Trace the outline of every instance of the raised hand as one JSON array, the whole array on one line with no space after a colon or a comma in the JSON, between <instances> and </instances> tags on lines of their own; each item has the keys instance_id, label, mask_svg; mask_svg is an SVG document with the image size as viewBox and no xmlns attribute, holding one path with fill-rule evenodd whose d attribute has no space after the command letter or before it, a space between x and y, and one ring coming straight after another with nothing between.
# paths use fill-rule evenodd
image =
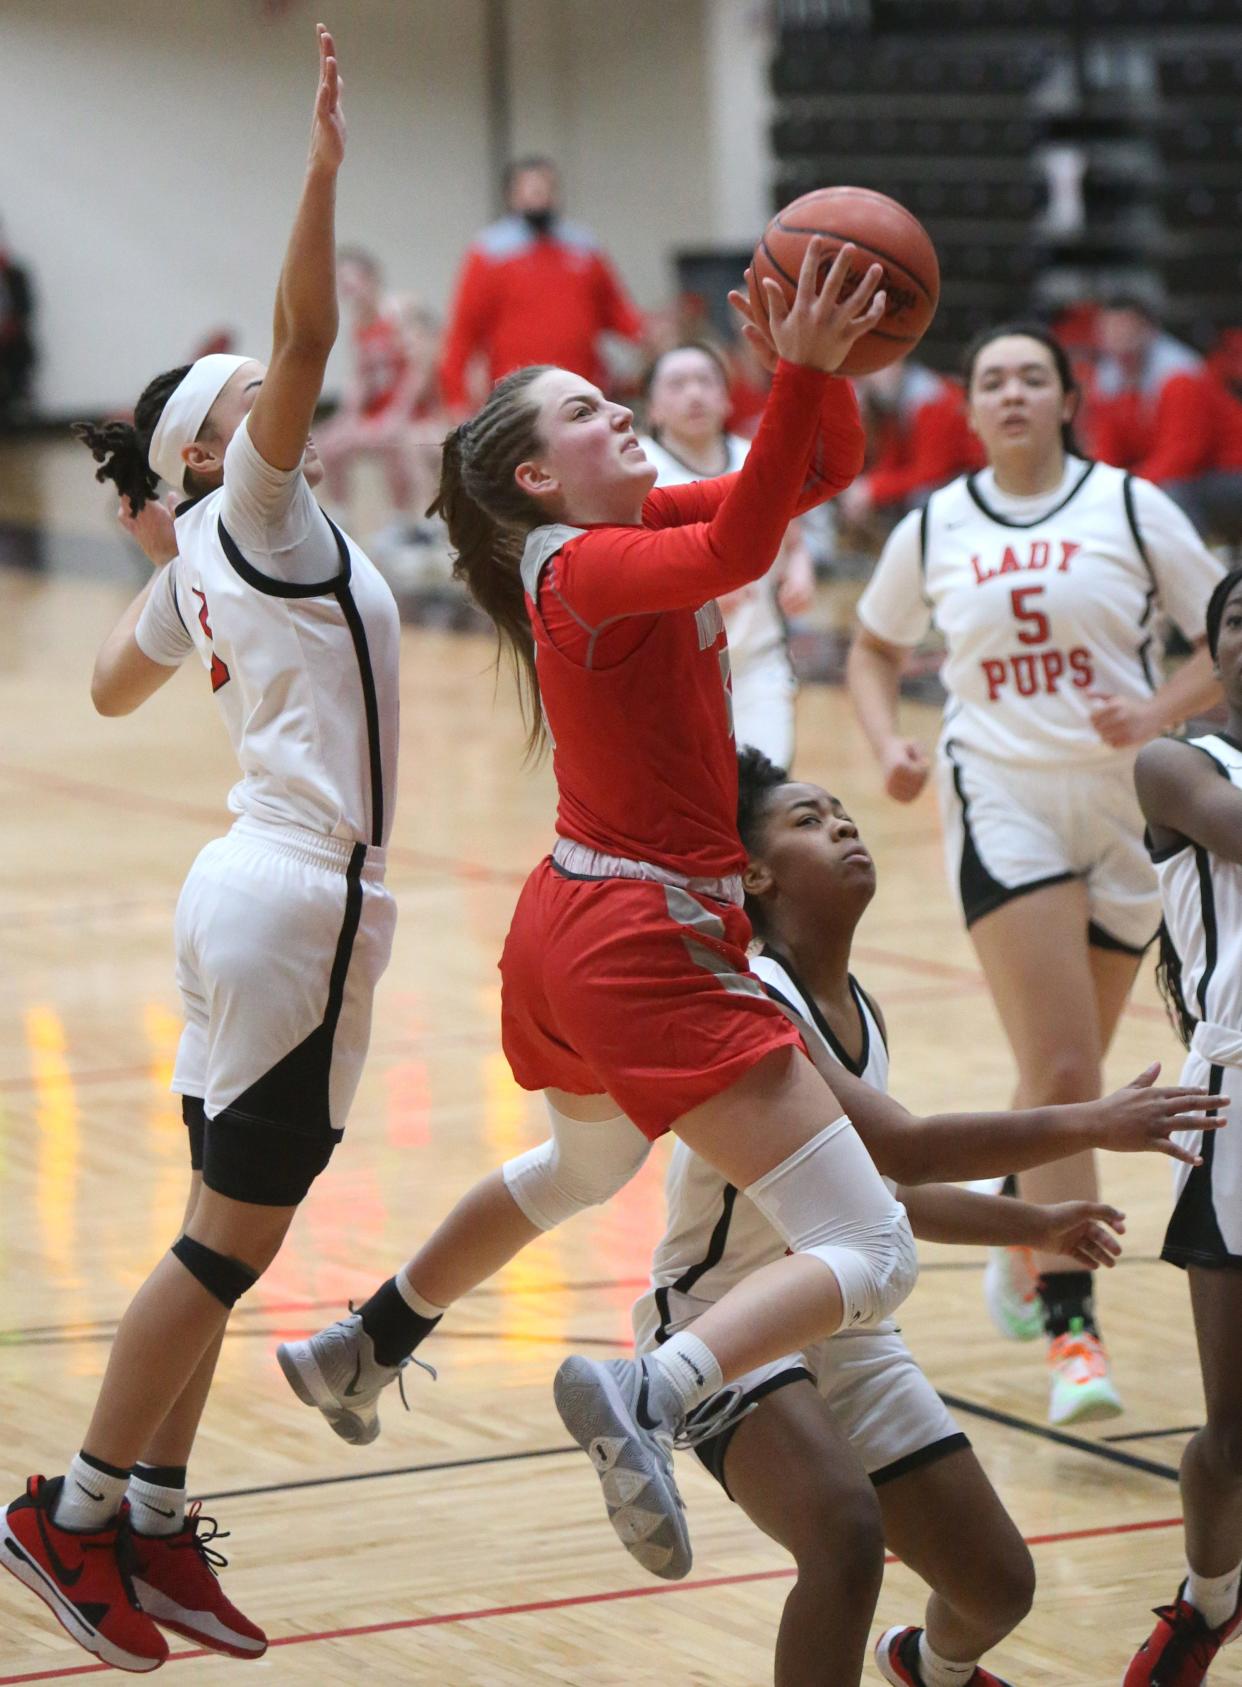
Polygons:
<instances>
[{"instance_id":1,"label":"raised hand","mask_svg":"<svg viewBox=\"0 0 1242 1687\"><path fill-rule=\"evenodd\" d=\"M346 126L340 98L343 82L340 76L333 37L324 24L318 24L319 73L311 135L309 167L334 172L339 169L344 158L346 137Z\"/></svg>"},{"instance_id":2,"label":"raised hand","mask_svg":"<svg viewBox=\"0 0 1242 1687\"><path fill-rule=\"evenodd\" d=\"M858 283L846 292L849 275L858 253L854 245L842 245L820 286L817 279L825 258L825 242L816 235L807 244L792 305L777 282L770 277L763 280L763 301L767 309L770 339L779 356L792 363L804 365L832 373L840 366L855 342L881 322L887 299L880 285L884 273L880 264L872 264Z\"/></svg>"},{"instance_id":3,"label":"raised hand","mask_svg":"<svg viewBox=\"0 0 1242 1687\"><path fill-rule=\"evenodd\" d=\"M1116 1152L1157 1151L1189 1165L1200 1165L1202 1156L1171 1140L1173 1133L1221 1129L1229 1122L1219 1116L1229 1109L1228 1098L1198 1089L1176 1087L1154 1088L1161 1065L1155 1062L1126 1087L1090 1105L1097 1118L1098 1132L1094 1138L1096 1146Z\"/></svg>"},{"instance_id":4,"label":"raised hand","mask_svg":"<svg viewBox=\"0 0 1242 1687\"><path fill-rule=\"evenodd\" d=\"M1122 1251L1120 1243L1109 1233L1110 1229L1120 1235L1125 1232L1125 1215L1109 1205L1085 1201L1069 1201L1040 1208L1041 1231L1035 1245L1043 1251L1071 1257L1088 1270L1102 1266L1111 1268Z\"/></svg>"}]
</instances>

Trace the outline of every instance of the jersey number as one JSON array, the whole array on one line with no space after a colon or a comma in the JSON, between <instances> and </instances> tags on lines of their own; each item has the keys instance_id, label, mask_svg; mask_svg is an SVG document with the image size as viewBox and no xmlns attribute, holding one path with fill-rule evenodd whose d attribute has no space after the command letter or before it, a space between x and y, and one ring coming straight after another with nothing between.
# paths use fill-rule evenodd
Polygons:
<instances>
[{"instance_id":1,"label":"jersey number","mask_svg":"<svg viewBox=\"0 0 1242 1687\"><path fill-rule=\"evenodd\" d=\"M213 693L218 691L229 682L231 675L227 666L213 650L211 659L210 674ZM214 635L208 619L209 613L205 593L197 588L191 588L192 592L200 601L198 620L206 636L214 642Z\"/></svg>"},{"instance_id":2,"label":"jersey number","mask_svg":"<svg viewBox=\"0 0 1242 1687\"><path fill-rule=\"evenodd\" d=\"M1042 596L1046 588L1042 584L1012 588L1011 601L1014 617L1021 624L1017 636L1020 642L1027 645L1035 645L1047 642L1050 636L1050 624L1047 616L1041 609L1029 607L1031 600Z\"/></svg>"}]
</instances>

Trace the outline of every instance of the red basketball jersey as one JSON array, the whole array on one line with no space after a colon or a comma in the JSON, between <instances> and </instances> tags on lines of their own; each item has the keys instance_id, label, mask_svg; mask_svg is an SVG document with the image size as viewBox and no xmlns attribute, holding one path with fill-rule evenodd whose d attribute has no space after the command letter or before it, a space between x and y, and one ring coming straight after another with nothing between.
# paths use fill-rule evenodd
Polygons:
<instances>
[{"instance_id":1,"label":"red basketball jersey","mask_svg":"<svg viewBox=\"0 0 1242 1687\"><path fill-rule=\"evenodd\" d=\"M649 863L692 877L720 877L738 872L746 861L736 830L737 772L732 728L727 639L716 597L767 573L791 518L843 489L860 470L865 440L849 384L810 369L781 363L753 449L741 471L731 476L653 491L644 504L641 526L542 527L530 534L521 564L559 795L557 831L604 854Z\"/></svg>"}]
</instances>

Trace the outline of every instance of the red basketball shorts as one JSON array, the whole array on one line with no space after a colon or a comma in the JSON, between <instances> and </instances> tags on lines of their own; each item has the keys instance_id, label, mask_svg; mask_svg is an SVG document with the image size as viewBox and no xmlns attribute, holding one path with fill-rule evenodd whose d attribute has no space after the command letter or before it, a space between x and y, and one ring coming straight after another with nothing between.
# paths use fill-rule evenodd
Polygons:
<instances>
[{"instance_id":1,"label":"red basketball shorts","mask_svg":"<svg viewBox=\"0 0 1242 1687\"><path fill-rule=\"evenodd\" d=\"M663 883L619 878L583 879L563 875L548 858L535 869L523 888L500 961L503 1047L516 1081L529 1091L555 1087L576 1094L608 1093L648 1138L659 1138L679 1117L737 1082L763 1055L783 1047L805 1047L798 1032L748 969L746 950L752 931L743 909Z\"/></svg>"}]
</instances>

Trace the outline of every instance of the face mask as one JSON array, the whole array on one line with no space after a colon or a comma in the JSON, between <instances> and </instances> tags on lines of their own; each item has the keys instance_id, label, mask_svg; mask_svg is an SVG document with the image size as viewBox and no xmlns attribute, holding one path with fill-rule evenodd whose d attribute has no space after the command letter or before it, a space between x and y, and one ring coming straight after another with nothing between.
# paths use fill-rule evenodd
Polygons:
<instances>
[{"instance_id":1,"label":"face mask","mask_svg":"<svg viewBox=\"0 0 1242 1687\"><path fill-rule=\"evenodd\" d=\"M532 233L538 236L546 235L549 231L556 215L550 207L540 209L528 209L521 214Z\"/></svg>"}]
</instances>

